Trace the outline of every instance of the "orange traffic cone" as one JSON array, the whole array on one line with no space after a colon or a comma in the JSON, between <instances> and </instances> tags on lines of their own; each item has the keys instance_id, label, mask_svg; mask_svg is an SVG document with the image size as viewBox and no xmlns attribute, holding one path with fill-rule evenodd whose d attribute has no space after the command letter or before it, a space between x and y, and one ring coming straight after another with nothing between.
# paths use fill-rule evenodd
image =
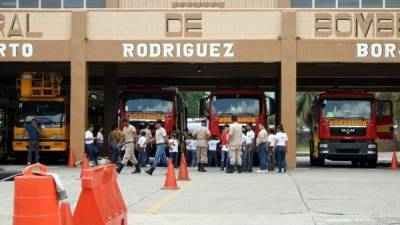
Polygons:
<instances>
[{"instance_id":1,"label":"orange traffic cone","mask_svg":"<svg viewBox=\"0 0 400 225\"><path fill-rule=\"evenodd\" d=\"M184 153L182 153L181 156L180 165L179 169L178 180L185 181L189 181L190 179L188 173L186 161Z\"/></svg>"},{"instance_id":2,"label":"orange traffic cone","mask_svg":"<svg viewBox=\"0 0 400 225\"><path fill-rule=\"evenodd\" d=\"M80 178L82 178L83 171L84 169L88 169L89 167L89 163L87 157L87 156L85 153L84 155L81 167L81 171Z\"/></svg>"},{"instance_id":3,"label":"orange traffic cone","mask_svg":"<svg viewBox=\"0 0 400 225\"><path fill-rule=\"evenodd\" d=\"M84 154L84 157L82 163L82 169L88 169L89 167L89 162L87 158L87 154Z\"/></svg>"},{"instance_id":4,"label":"orange traffic cone","mask_svg":"<svg viewBox=\"0 0 400 225\"><path fill-rule=\"evenodd\" d=\"M391 167L393 169L397 169L398 167L398 163L396 151L394 151L392 156L392 160Z\"/></svg>"},{"instance_id":5,"label":"orange traffic cone","mask_svg":"<svg viewBox=\"0 0 400 225\"><path fill-rule=\"evenodd\" d=\"M74 156L72 149L70 149L68 163L68 167L73 168L71 167L75 167L75 163Z\"/></svg>"},{"instance_id":6,"label":"orange traffic cone","mask_svg":"<svg viewBox=\"0 0 400 225\"><path fill-rule=\"evenodd\" d=\"M162 189L165 190L174 190L179 189L179 186L178 188L177 183L175 175L174 166L172 160L173 159L170 159L168 169L164 186Z\"/></svg>"},{"instance_id":7,"label":"orange traffic cone","mask_svg":"<svg viewBox=\"0 0 400 225\"><path fill-rule=\"evenodd\" d=\"M73 219L70 207L70 204L67 202L62 202L60 208L61 221L61 225L73 225Z\"/></svg>"}]
</instances>

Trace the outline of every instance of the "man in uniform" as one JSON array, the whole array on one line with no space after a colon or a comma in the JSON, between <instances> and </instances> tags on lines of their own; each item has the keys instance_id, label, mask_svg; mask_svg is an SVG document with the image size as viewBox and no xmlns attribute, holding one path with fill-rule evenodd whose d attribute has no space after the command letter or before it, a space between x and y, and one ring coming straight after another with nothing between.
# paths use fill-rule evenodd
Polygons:
<instances>
[{"instance_id":1,"label":"man in uniform","mask_svg":"<svg viewBox=\"0 0 400 225\"><path fill-rule=\"evenodd\" d=\"M157 120L155 124L156 130L155 134L155 138L153 138L148 142L156 142L157 148L153 163L150 169L146 170L145 172L150 175L152 175L154 171L161 159L166 162L167 161L166 156L166 150L168 141L168 137L166 131L162 126L162 122L161 120Z\"/></svg>"},{"instance_id":2,"label":"man in uniform","mask_svg":"<svg viewBox=\"0 0 400 225\"><path fill-rule=\"evenodd\" d=\"M232 119L233 123L230 126L228 140L228 147L230 163L230 167L228 169L228 173L233 173L236 165L238 173L242 172L241 148L242 144L242 125L240 125L237 121L237 116L233 114Z\"/></svg>"},{"instance_id":3,"label":"man in uniform","mask_svg":"<svg viewBox=\"0 0 400 225\"><path fill-rule=\"evenodd\" d=\"M125 165L130 160L135 167L135 171L131 172L134 173L140 173L140 166L135 156L134 152L136 143L137 143L137 137L136 128L132 125L130 124L128 119L124 118L122 122L124 127L123 126L122 136L124 143L126 147L125 149L125 153L123 159L120 164L118 164L117 172L120 173Z\"/></svg>"},{"instance_id":4,"label":"man in uniform","mask_svg":"<svg viewBox=\"0 0 400 225\"><path fill-rule=\"evenodd\" d=\"M211 134L208 128L206 128L207 122L206 120L203 120L201 126L202 124L202 126L195 130L195 131L192 135L196 141L197 149L197 153L198 171L201 172L207 172L205 168L205 166L208 162L207 156L208 140L210 138Z\"/></svg>"}]
</instances>

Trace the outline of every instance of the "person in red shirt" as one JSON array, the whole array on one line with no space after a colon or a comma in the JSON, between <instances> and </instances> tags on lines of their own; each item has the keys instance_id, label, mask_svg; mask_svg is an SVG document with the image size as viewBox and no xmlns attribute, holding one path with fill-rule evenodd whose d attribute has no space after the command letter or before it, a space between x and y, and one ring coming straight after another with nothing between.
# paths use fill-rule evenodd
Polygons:
<instances>
[{"instance_id":1,"label":"person in red shirt","mask_svg":"<svg viewBox=\"0 0 400 225\"><path fill-rule=\"evenodd\" d=\"M228 141L229 125L224 125L224 127L221 136L220 141L221 139L221 171L224 171L224 167L227 167L229 164L228 147Z\"/></svg>"}]
</instances>

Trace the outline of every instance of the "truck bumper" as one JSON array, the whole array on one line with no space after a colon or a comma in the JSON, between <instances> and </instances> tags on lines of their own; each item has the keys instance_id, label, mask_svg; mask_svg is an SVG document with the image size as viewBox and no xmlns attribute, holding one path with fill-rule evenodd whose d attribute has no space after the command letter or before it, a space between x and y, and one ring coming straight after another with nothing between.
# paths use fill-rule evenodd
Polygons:
<instances>
[{"instance_id":1,"label":"truck bumper","mask_svg":"<svg viewBox=\"0 0 400 225\"><path fill-rule=\"evenodd\" d=\"M344 142L346 143L336 141L324 140L319 143L319 158L340 161L365 160L377 160L377 144L371 141L361 142Z\"/></svg>"},{"instance_id":2,"label":"truck bumper","mask_svg":"<svg viewBox=\"0 0 400 225\"><path fill-rule=\"evenodd\" d=\"M39 144L39 150L42 152L64 152L68 150L68 145L67 141L40 141ZM27 141L13 141L13 151L20 152L25 152L28 150L29 146L29 142Z\"/></svg>"}]
</instances>

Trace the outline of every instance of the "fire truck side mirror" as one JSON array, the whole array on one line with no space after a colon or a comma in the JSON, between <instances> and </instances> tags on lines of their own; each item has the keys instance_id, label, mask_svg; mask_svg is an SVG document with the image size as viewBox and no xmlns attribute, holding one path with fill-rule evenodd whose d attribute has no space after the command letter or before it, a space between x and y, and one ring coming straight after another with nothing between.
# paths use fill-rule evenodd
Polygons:
<instances>
[{"instance_id":1,"label":"fire truck side mirror","mask_svg":"<svg viewBox=\"0 0 400 225\"><path fill-rule=\"evenodd\" d=\"M271 116L276 114L277 110L277 104L276 100L270 97L266 96L266 102L267 112L267 116Z\"/></svg>"}]
</instances>

